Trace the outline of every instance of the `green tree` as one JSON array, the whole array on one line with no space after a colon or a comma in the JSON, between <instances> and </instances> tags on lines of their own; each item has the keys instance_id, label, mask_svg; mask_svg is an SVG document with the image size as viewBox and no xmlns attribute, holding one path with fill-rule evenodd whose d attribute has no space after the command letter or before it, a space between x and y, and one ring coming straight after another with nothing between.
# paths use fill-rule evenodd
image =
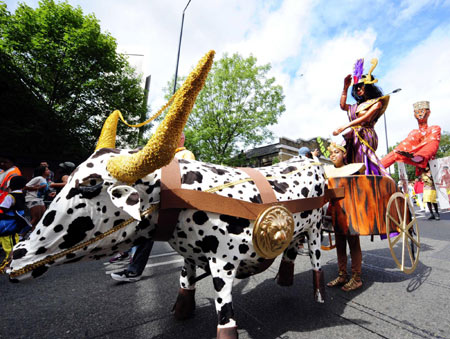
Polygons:
<instances>
[{"instance_id":1,"label":"green tree","mask_svg":"<svg viewBox=\"0 0 450 339\"><path fill-rule=\"evenodd\" d=\"M436 157L439 158L450 156L450 132L446 131L443 131L441 135L441 138L438 151Z\"/></svg>"},{"instance_id":2,"label":"green tree","mask_svg":"<svg viewBox=\"0 0 450 339\"><path fill-rule=\"evenodd\" d=\"M133 124L147 108L142 105L144 92L140 85L140 80L128 63L126 57L116 52L117 44L114 38L108 33L102 33L98 21L93 14L84 15L80 7L74 8L66 2L57 3L52 0L41 0L38 8L34 9L23 3L19 4L14 14L8 12L5 4L0 1L0 52L9 65L7 73L11 78L18 79L23 86L16 86L13 90L19 90L38 101L47 114L47 119L61 121L70 132L71 139L82 148L77 151L88 155L94 147L104 120L114 109L120 109L126 119ZM119 142L136 144L137 130L126 128L123 124L119 124L119 135L123 136ZM9 117L20 121L23 110ZM34 135L29 133L29 138L23 144L33 143ZM62 141L53 139L55 146ZM9 79L2 79L6 84ZM35 128L40 128L38 123Z\"/></svg>"},{"instance_id":3,"label":"green tree","mask_svg":"<svg viewBox=\"0 0 450 339\"><path fill-rule=\"evenodd\" d=\"M257 59L252 56L244 58L238 54L234 54L230 57L226 53L222 58L214 63L203 88L198 97L185 129L186 141L186 147L192 151L199 160L210 162L234 165L239 165L245 160L240 151L250 146L255 146L272 138L272 133L266 127L276 123L278 117L286 110L283 101L284 97L281 86L275 84L275 78L269 78L267 74L271 68L270 64L262 65L257 65ZM170 94L172 86L170 81L165 91Z\"/></svg>"}]
</instances>

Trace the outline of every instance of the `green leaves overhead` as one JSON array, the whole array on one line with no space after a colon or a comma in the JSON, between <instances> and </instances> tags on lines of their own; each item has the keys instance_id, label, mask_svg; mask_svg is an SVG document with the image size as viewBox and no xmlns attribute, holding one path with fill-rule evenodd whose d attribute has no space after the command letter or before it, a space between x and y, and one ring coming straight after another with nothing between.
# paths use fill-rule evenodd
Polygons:
<instances>
[{"instance_id":1,"label":"green leaves overhead","mask_svg":"<svg viewBox=\"0 0 450 339\"><path fill-rule=\"evenodd\" d=\"M271 65L258 65L255 57L244 58L237 53L230 57L226 54L219 60L215 62L204 86L198 97L185 129L186 139L186 147L193 151L197 158L203 161L237 165L238 157L242 150L271 139L272 134L266 127L276 123L278 118L285 109L283 102L284 97L281 86L275 85L275 79L267 77Z\"/></svg>"},{"instance_id":2,"label":"green leaves overhead","mask_svg":"<svg viewBox=\"0 0 450 339\"><path fill-rule=\"evenodd\" d=\"M130 67L125 57L116 52L117 42L109 33L102 32L98 21L93 14L84 15L80 7L75 8L66 2L58 3L52 0L42 0L35 10L24 3L20 4L13 15L8 12L5 5L0 3L0 52L7 59L10 66L8 73L11 81L18 81L24 86L16 86L15 90L25 91L39 101L47 112L48 119L60 119L81 145L80 153L87 154L94 149L104 119L115 109L120 109L128 121L135 122L145 108L142 104L143 94L139 78ZM135 144L137 130L127 129L122 125L119 134L124 136L122 141ZM66 143L71 140L59 140Z\"/></svg>"}]
</instances>

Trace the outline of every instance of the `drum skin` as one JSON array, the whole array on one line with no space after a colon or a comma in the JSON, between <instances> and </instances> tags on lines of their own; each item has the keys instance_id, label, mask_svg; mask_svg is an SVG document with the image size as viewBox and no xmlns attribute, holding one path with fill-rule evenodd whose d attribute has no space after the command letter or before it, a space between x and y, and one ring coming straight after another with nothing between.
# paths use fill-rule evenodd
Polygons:
<instances>
[{"instance_id":1,"label":"drum skin","mask_svg":"<svg viewBox=\"0 0 450 339\"><path fill-rule=\"evenodd\" d=\"M328 184L329 188L334 188L343 187L345 191L344 198L331 200L329 207L333 225L336 233L348 235L371 235L386 234L386 226L385 222L387 205L391 195L397 191L396 184L392 178L383 176L363 175L357 175L344 177L328 178ZM397 210L394 211L390 213L397 216Z\"/></svg>"}]
</instances>

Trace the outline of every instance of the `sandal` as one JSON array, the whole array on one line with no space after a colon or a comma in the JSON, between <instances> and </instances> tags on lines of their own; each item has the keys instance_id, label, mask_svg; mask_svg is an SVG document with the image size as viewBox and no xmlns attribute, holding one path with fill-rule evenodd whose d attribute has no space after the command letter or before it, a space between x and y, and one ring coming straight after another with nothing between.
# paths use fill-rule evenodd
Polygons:
<instances>
[{"instance_id":1,"label":"sandal","mask_svg":"<svg viewBox=\"0 0 450 339\"><path fill-rule=\"evenodd\" d=\"M340 289L346 292L352 291L358 289L362 287L362 282L360 278L355 275L351 276L353 277Z\"/></svg>"},{"instance_id":2,"label":"sandal","mask_svg":"<svg viewBox=\"0 0 450 339\"><path fill-rule=\"evenodd\" d=\"M343 272L339 272L339 273L338 277L331 281L327 283L327 287L333 287L342 286L348 283L348 279L347 274Z\"/></svg>"}]
</instances>

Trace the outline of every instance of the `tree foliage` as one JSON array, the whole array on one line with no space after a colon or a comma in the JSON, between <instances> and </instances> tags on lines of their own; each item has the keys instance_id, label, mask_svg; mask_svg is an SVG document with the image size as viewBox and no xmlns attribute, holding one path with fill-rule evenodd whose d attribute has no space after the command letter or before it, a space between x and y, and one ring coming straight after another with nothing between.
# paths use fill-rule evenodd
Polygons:
<instances>
[{"instance_id":1,"label":"tree foliage","mask_svg":"<svg viewBox=\"0 0 450 339\"><path fill-rule=\"evenodd\" d=\"M142 104L144 92L140 85L140 80L128 63L125 57L116 52L117 45L115 39L108 33L102 33L98 21L93 14L84 15L80 7L74 8L66 2L57 3L52 0L42 0L35 10L24 3L20 3L14 14L8 12L5 4L0 3L0 54L9 66L3 68L2 76L9 76L1 79L3 86L7 87L13 97L25 96L40 104L38 110L44 120L58 121L70 132L70 140L53 140L54 145L71 142L79 147L78 153L89 154L94 147L104 120L115 109L120 109L128 121L135 122L145 108ZM124 142L135 143L136 132L119 124ZM8 116L9 124L16 124L28 114L23 109ZM38 134L29 131L28 138L22 143L31 147L33 142ZM43 129L45 121L34 123L34 128ZM9 86L10 81L16 85Z\"/></svg>"},{"instance_id":2,"label":"tree foliage","mask_svg":"<svg viewBox=\"0 0 450 339\"><path fill-rule=\"evenodd\" d=\"M238 54L233 54L231 57L225 54L222 58L214 63L204 86L197 99L185 129L186 141L186 147L192 151L199 160L210 162L234 165L238 165L245 160L241 155L241 151L250 146L254 146L271 139L272 134L266 127L274 124L285 109L283 102L284 97L281 86L275 84L275 78L269 78L267 75L271 67L269 64L263 65L257 65L257 59L252 56L244 58ZM166 90L168 94L173 86L169 83Z\"/></svg>"}]
</instances>

